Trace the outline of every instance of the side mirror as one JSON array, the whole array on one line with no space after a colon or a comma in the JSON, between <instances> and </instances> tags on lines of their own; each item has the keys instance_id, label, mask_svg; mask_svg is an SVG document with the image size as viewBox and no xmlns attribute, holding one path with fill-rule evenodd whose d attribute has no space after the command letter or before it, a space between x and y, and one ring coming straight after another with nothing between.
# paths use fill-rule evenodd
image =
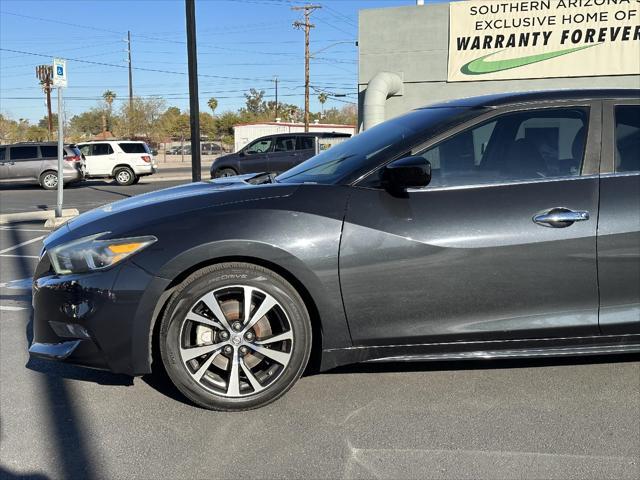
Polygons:
<instances>
[{"instance_id":1,"label":"side mirror","mask_svg":"<svg viewBox=\"0 0 640 480\"><path fill-rule=\"evenodd\" d=\"M412 156L399 159L387 165L381 172L382 185L388 190L394 192L403 192L408 188L418 188L427 186L431 180L431 163L423 157L419 156Z\"/></svg>"}]
</instances>

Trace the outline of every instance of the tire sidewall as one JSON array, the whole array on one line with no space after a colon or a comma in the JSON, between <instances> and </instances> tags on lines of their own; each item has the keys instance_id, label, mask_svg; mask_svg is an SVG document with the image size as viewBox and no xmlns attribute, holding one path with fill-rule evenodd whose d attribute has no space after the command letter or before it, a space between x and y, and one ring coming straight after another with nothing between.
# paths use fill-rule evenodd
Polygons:
<instances>
[{"instance_id":1,"label":"tire sidewall","mask_svg":"<svg viewBox=\"0 0 640 480\"><path fill-rule=\"evenodd\" d=\"M302 300L295 289L280 276L261 267L238 264L220 264L214 269L208 268L187 279L171 301L162 320L160 331L160 346L162 361L169 376L178 389L193 402L202 407L218 410L245 410L263 406L274 401L288 391L302 374L308 361L311 347L311 330L308 313ZM291 356L288 365L278 378L266 389L257 394L239 398L230 398L214 394L198 384L190 375L182 361L179 349L180 333L182 322L188 311L199 299L207 293L220 288L234 285L244 285L256 287L272 295L286 312L294 337Z\"/></svg>"}]
</instances>

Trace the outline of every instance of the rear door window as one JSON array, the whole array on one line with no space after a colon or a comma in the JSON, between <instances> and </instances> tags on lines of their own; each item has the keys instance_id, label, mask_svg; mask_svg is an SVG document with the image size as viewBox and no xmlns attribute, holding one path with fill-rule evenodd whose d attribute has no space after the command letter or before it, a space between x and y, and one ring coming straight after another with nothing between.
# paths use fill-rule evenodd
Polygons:
<instances>
[{"instance_id":1,"label":"rear door window","mask_svg":"<svg viewBox=\"0 0 640 480\"><path fill-rule=\"evenodd\" d=\"M615 163L615 172L640 172L640 105L627 105L625 106L617 106L615 110L616 120L615 134L616 140Z\"/></svg>"},{"instance_id":2,"label":"rear door window","mask_svg":"<svg viewBox=\"0 0 640 480\"><path fill-rule=\"evenodd\" d=\"M91 154L92 156L96 156L109 155L114 153L113 149L112 149L111 145L107 144L94 144L92 145Z\"/></svg>"},{"instance_id":3,"label":"rear door window","mask_svg":"<svg viewBox=\"0 0 640 480\"><path fill-rule=\"evenodd\" d=\"M297 150L307 150L314 149L315 147L315 137L309 136L301 136L297 138Z\"/></svg>"},{"instance_id":4,"label":"rear door window","mask_svg":"<svg viewBox=\"0 0 640 480\"><path fill-rule=\"evenodd\" d=\"M146 144L142 143L132 142L123 142L118 144L122 150L126 153L131 154L146 154L150 153L148 148Z\"/></svg>"},{"instance_id":5,"label":"rear door window","mask_svg":"<svg viewBox=\"0 0 640 480\"><path fill-rule=\"evenodd\" d=\"M43 158L57 158L58 154L57 149L58 151L57 146L48 145L46 146L40 146L41 154Z\"/></svg>"},{"instance_id":6,"label":"rear door window","mask_svg":"<svg viewBox=\"0 0 640 480\"><path fill-rule=\"evenodd\" d=\"M296 141L295 137L277 137L275 144L275 152L289 152L295 150Z\"/></svg>"},{"instance_id":7,"label":"rear door window","mask_svg":"<svg viewBox=\"0 0 640 480\"><path fill-rule=\"evenodd\" d=\"M5 160L6 152L6 148L4 147L0 147L0 161L4 161Z\"/></svg>"},{"instance_id":8,"label":"rear door window","mask_svg":"<svg viewBox=\"0 0 640 480\"><path fill-rule=\"evenodd\" d=\"M11 147L10 152L12 162L13 161L26 160L30 160L37 159L38 155L37 146L19 146L15 147Z\"/></svg>"}]
</instances>

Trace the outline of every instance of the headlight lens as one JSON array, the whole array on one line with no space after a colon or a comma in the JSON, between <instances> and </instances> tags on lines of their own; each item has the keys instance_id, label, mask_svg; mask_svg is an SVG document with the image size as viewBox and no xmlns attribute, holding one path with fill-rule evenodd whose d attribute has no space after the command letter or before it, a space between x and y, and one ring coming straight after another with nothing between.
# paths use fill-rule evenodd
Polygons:
<instances>
[{"instance_id":1,"label":"headlight lens","mask_svg":"<svg viewBox=\"0 0 640 480\"><path fill-rule=\"evenodd\" d=\"M157 237L151 236L137 237L131 238L99 240L105 233L82 238L53 248L48 251L53 268L57 274L83 273L102 270L113 266L157 241Z\"/></svg>"}]
</instances>

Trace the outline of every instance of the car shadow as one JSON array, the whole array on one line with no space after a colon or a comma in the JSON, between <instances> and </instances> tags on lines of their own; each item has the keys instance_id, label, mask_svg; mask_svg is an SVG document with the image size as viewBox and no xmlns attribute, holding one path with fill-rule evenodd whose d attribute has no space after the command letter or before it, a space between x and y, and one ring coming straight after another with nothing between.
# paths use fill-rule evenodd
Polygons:
<instances>
[{"instance_id":1,"label":"car shadow","mask_svg":"<svg viewBox=\"0 0 640 480\"><path fill-rule=\"evenodd\" d=\"M91 460L93 456L86 438L90 435L86 421L78 407L67 379L88 380L110 385L116 384L120 385L127 381L131 384L131 377L118 376L105 372L92 371L62 364L29 358L25 368L43 373L37 380L41 383L43 395L38 400L42 405L47 421L53 433L51 444L61 462L62 478L81 478L89 480L102 477L97 466ZM18 256L14 258L17 274L22 278L32 278L34 265L23 255L28 253L24 246L14 250ZM25 328L26 349L30 346L33 340L33 310L31 309ZM21 229L9 229L12 245L19 245L26 240ZM0 471L0 478L22 478L18 475L3 468ZM23 285L18 296L25 300L31 298L31 292ZM33 473L27 478L47 478Z\"/></svg>"},{"instance_id":2,"label":"car shadow","mask_svg":"<svg viewBox=\"0 0 640 480\"><path fill-rule=\"evenodd\" d=\"M47 191L38 184L36 183L8 183L2 182L0 185L0 191ZM71 184L65 184L64 189L65 190L75 189L84 186L86 182L79 181L81 182L75 182ZM55 193L55 190L48 190L50 191Z\"/></svg>"}]
</instances>

